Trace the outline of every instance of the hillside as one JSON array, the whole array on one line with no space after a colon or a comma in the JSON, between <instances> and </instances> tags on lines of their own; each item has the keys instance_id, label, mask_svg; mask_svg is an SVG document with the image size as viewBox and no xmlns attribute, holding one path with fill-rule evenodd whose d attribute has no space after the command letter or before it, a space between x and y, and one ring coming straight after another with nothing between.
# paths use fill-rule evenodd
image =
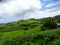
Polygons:
<instances>
[{"instance_id":1,"label":"hillside","mask_svg":"<svg viewBox=\"0 0 60 45\"><path fill-rule=\"evenodd\" d=\"M43 22L38 19L33 19L32 17L32 19L17 21L19 22L13 22L5 24L0 24L0 45L60 45L60 27L59 27L56 25L55 24L57 23L55 21L56 19L53 20L53 19L49 17L50 18L44 18L44 20L47 19L45 22ZM53 27L53 26L56 26L56 28L54 27L55 28L50 28ZM49 27L44 26L47 25ZM44 24L45 24L46 25L44 25Z\"/></svg>"},{"instance_id":2,"label":"hillside","mask_svg":"<svg viewBox=\"0 0 60 45\"><path fill-rule=\"evenodd\" d=\"M0 33L1 34L0 37L0 45L60 45L60 27L59 29L55 29L46 31L32 30L28 30L26 31L20 30L9 32Z\"/></svg>"},{"instance_id":3,"label":"hillside","mask_svg":"<svg viewBox=\"0 0 60 45\"><path fill-rule=\"evenodd\" d=\"M56 22L60 23L60 15L56 15L58 16L52 17L54 18Z\"/></svg>"},{"instance_id":4,"label":"hillside","mask_svg":"<svg viewBox=\"0 0 60 45\"><path fill-rule=\"evenodd\" d=\"M1 26L0 27L0 31L4 32L8 31L9 33L9 31L20 30L26 30L33 29L37 27L40 27L41 23L41 22L35 19L28 19L30 20L25 20L16 22L8 23Z\"/></svg>"},{"instance_id":5,"label":"hillside","mask_svg":"<svg viewBox=\"0 0 60 45\"><path fill-rule=\"evenodd\" d=\"M8 31L20 30L27 30L32 29L38 27L39 27L43 24L41 23L44 23L44 21L46 18L39 19L35 19L31 18L33 19L23 20L17 22L13 22L5 24L0 24L0 31L4 32L5 30L5 32L7 31L10 32ZM60 15L56 15L58 16L52 17L55 21L56 22L60 22Z\"/></svg>"},{"instance_id":6,"label":"hillside","mask_svg":"<svg viewBox=\"0 0 60 45\"><path fill-rule=\"evenodd\" d=\"M54 16L53 18L58 19L60 19L60 15L56 15L58 16Z\"/></svg>"}]
</instances>

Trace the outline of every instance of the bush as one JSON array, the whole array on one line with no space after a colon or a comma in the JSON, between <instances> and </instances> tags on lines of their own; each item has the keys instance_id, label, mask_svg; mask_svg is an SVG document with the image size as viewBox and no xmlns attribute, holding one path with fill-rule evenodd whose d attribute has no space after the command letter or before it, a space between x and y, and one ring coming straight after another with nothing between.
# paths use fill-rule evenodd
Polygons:
<instances>
[{"instance_id":1,"label":"bush","mask_svg":"<svg viewBox=\"0 0 60 45\"><path fill-rule=\"evenodd\" d=\"M48 28L53 29L57 27L57 25L55 21L54 23L54 19L50 17L48 18L46 18L43 25Z\"/></svg>"},{"instance_id":2,"label":"bush","mask_svg":"<svg viewBox=\"0 0 60 45\"><path fill-rule=\"evenodd\" d=\"M41 25L43 26L40 27L41 31L45 31L45 26Z\"/></svg>"}]
</instances>

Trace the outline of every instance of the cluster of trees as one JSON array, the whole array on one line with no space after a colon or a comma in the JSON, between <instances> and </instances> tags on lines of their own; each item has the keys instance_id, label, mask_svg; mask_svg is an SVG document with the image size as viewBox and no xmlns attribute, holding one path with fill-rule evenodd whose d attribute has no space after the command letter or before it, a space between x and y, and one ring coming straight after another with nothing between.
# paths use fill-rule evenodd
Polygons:
<instances>
[{"instance_id":1,"label":"cluster of trees","mask_svg":"<svg viewBox=\"0 0 60 45\"><path fill-rule=\"evenodd\" d=\"M58 27L58 26L54 19L50 17L46 18L45 18L43 22L43 25L41 27L42 30L49 29L54 29Z\"/></svg>"}]
</instances>

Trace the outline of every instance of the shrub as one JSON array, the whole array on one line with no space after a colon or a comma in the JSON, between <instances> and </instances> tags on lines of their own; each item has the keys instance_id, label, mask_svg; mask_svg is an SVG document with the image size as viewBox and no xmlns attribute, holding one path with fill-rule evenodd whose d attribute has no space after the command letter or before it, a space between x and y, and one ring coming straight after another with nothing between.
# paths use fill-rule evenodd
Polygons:
<instances>
[{"instance_id":1,"label":"shrub","mask_svg":"<svg viewBox=\"0 0 60 45\"><path fill-rule=\"evenodd\" d=\"M43 26L40 27L41 31L45 31L45 26L41 25Z\"/></svg>"},{"instance_id":2,"label":"shrub","mask_svg":"<svg viewBox=\"0 0 60 45\"><path fill-rule=\"evenodd\" d=\"M54 19L50 17L48 18L46 18L43 25L48 28L53 29L57 27L57 25L55 21L54 23Z\"/></svg>"}]
</instances>

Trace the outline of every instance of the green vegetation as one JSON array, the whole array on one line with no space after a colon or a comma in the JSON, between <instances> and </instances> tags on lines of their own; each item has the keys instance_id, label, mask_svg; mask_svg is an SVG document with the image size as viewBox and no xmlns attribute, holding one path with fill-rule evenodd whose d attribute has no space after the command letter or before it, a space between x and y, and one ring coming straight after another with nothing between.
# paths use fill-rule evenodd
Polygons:
<instances>
[{"instance_id":1,"label":"green vegetation","mask_svg":"<svg viewBox=\"0 0 60 45\"><path fill-rule=\"evenodd\" d=\"M40 21L34 19L30 19L28 20L20 21L16 22L8 23L3 27L0 28L0 31L3 32L7 32L17 30L27 30L40 27L41 23Z\"/></svg>"},{"instance_id":2,"label":"green vegetation","mask_svg":"<svg viewBox=\"0 0 60 45\"><path fill-rule=\"evenodd\" d=\"M28 30L26 31L20 30L9 32L2 33L1 37L0 35L1 41L0 39L1 43L0 41L1 44L0 45L2 44L3 45L58 45L59 44L60 45L60 28L58 29L49 30L45 31L33 30Z\"/></svg>"},{"instance_id":3,"label":"green vegetation","mask_svg":"<svg viewBox=\"0 0 60 45\"><path fill-rule=\"evenodd\" d=\"M35 19L32 18L32 19L28 19L28 20L22 20L17 22L11 22L11 23L7 23L7 24L0 24L0 45L60 45L60 27L58 27L59 25L57 23L59 23L58 21L56 21L57 19L56 18L51 18L52 17L44 18L43 20ZM58 19L59 19L59 18Z\"/></svg>"},{"instance_id":4,"label":"green vegetation","mask_svg":"<svg viewBox=\"0 0 60 45\"><path fill-rule=\"evenodd\" d=\"M48 28L52 29L57 28L57 25L53 18L49 17L50 18L47 18L44 20L44 24L43 25Z\"/></svg>"}]
</instances>

